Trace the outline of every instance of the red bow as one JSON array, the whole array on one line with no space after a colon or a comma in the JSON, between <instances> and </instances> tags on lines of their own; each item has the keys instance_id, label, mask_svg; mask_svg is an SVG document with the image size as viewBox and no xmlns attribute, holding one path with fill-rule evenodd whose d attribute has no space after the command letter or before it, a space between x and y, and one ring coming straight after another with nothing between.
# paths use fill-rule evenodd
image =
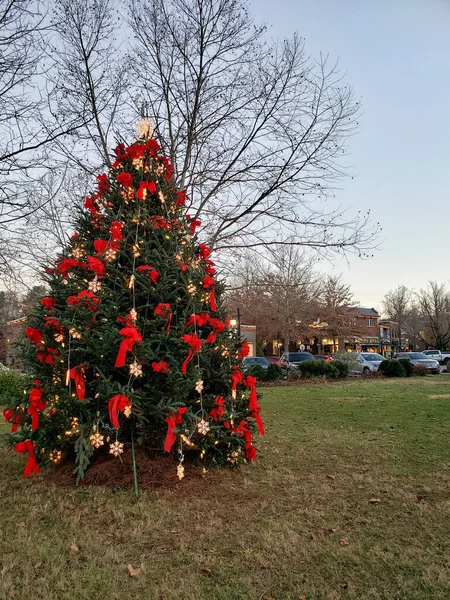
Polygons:
<instances>
[{"instance_id":1,"label":"red bow","mask_svg":"<svg viewBox=\"0 0 450 600\"><path fill-rule=\"evenodd\" d=\"M186 334L179 338L187 343L192 347L190 347L188 355L184 361L181 368L181 372L186 375L186 368L188 363L192 360L194 356L196 351L200 351L202 343L197 334Z\"/></svg>"},{"instance_id":2,"label":"red bow","mask_svg":"<svg viewBox=\"0 0 450 600\"><path fill-rule=\"evenodd\" d=\"M199 250L197 254L197 257L202 260L207 260L211 253L211 249L209 247L202 243L200 243L199 246Z\"/></svg>"},{"instance_id":3,"label":"red bow","mask_svg":"<svg viewBox=\"0 0 450 600\"><path fill-rule=\"evenodd\" d=\"M116 181L122 184L127 188L132 187L133 182L133 178L131 174L126 172L122 172L116 177Z\"/></svg>"},{"instance_id":4,"label":"red bow","mask_svg":"<svg viewBox=\"0 0 450 600\"><path fill-rule=\"evenodd\" d=\"M43 392L40 388L34 387L29 394L30 406L28 407L27 412L32 418L32 430L36 430L38 427L38 410L41 411L46 408L46 402L42 400Z\"/></svg>"},{"instance_id":5,"label":"red bow","mask_svg":"<svg viewBox=\"0 0 450 600\"><path fill-rule=\"evenodd\" d=\"M42 344L44 340L43 341L43 336L42 332L35 328L30 327L26 326L25 330L26 334L26 336L32 343L37 344Z\"/></svg>"},{"instance_id":6,"label":"red bow","mask_svg":"<svg viewBox=\"0 0 450 600\"><path fill-rule=\"evenodd\" d=\"M122 241L123 237L122 233L123 223L115 221L111 223L113 224L109 230L110 233L113 241Z\"/></svg>"},{"instance_id":7,"label":"red bow","mask_svg":"<svg viewBox=\"0 0 450 600\"><path fill-rule=\"evenodd\" d=\"M55 365L55 357L54 355L58 353L58 350L53 348L47 348L44 346L40 346L40 350L36 354L36 358L41 362L45 364Z\"/></svg>"},{"instance_id":8,"label":"red bow","mask_svg":"<svg viewBox=\"0 0 450 600\"><path fill-rule=\"evenodd\" d=\"M94 240L94 247L97 253L101 254L107 250L107 249L116 250L119 248L119 244L115 241L98 240Z\"/></svg>"},{"instance_id":9,"label":"red bow","mask_svg":"<svg viewBox=\"0 0 450 600\"><path fill-rule=\"evenodd\" d=\"M211 411L210 410L209 416L213 417L214 421L216 421L223 416L223 415L225 411L225 404L224 397L222 396L217 396L215 399L215 405Z\"/></svg>"},{"instance_id":10,"label":"red bow","mask_svg":"<svg viewBox=\"0 0 450 600\"><path fill-rule=\"evenodd\" d=\"M209 316L206 312L201 314L194 314L190 316L187 320L185 324L185 328L193 324L197 326L197 327L201 327L205 325L208 321L209 320Z\"/></svg>"},{"instance_id":11,"label":"red bow","mask_svg":"<svg viewBox=\"0 0 450 600\"><path fill-rule=\"evenodd\" d=\"M248 376L247 376L245 380L243 382L245 386L251 388L250 396L249 409L250 410L257 410L258 406L257 398L256 385L256 377Z\"/></svg>"},{"instance_id":12,"label":"red bow","mask_svg":"<svg viewBox=\"0 0 450 600\"><path fill-rule=\"evenodd\" d=\"M235 365L234 367L233 365L233 372L231 376L231 380L232 384L231 386L231 390L236 390L238 384L243 380L244 376L244 375L240 370L239 372L239 368Z\"/></svg>"},{"instance_id":13,"label":"red bow","mask_svg":"<svg viewBox=\"0 0 450 600\"><path fill-rule=\"evenodd\" d=\"M209 334L206 340L206 343L215 343L217 338L217 333L220 333L224 331L225 327L224 323L218 319L210 317L208 317L208 324L212 327L213 331Z\"/></svg>"},{"instance_id":14,"label":"red bow","mask_svg":"<svg viewBox=\"0 0 450 600\"><path fill-rule=\"evenodd\" d=\"M63 260L58 264L57 268L60 273L65 277L67 277L69 269L79 266L79 261L75 259L69 258Z\"/></svg>"},{"instance_id":15,"label":"red bow","mask_svg":"<svg viewBox=\"0 0 450 600\"><path fill-rule=\"evenodd\" d=\"M203 287L206 289L211 289L210 296L210 305L212 312L216 312L217 308L215 298L215 290L214 286L216 282L215 281L211 276L207 275L206 275L203 280Z\"/></svg>"},{"instance_id":16,"label":"red bow","mask_svg":"<svg viewBox=\"0 0 450 600\"><path fill-rule=\"evenodd\" d=\"M153 267L149 265L143 265L136 268L137 273L138 272L147 272L148 275L155 285L158 281L160 273Z\"/></svg>"},{"instance_id":17,"label":"red bow","mask_svg":"<svg viewBox=\"0 0 450 600\"><path fill-rule=\"evenodd\" d=\"M94 293L90 291L83 290L76 296L69 296L66 300L66 304L76 306L80 305L80 300L83 300L82 304L84 308L89 308L92 312L97 310L97 306L100 301L100 299L96 297Z\"/></svg>"},{"instance_id":18,"label":"red bow","mask_svg":"<svg viewBox=\"0 0 450 600\"><path fill-rule=\"evenodd\" d=\"M93 217L97 217L99 214L98 210L98 206L96 202L97 197L99 196L97 194L92 197L86 197L86 202L85 200L84 208L88 209Z\"/></svg>"},{"instance_id":19,"label":"red bow","mask_svg":"<svg viewBox=\"0 0 450 600\"><path fill-rule=\"evenodd\" d=\"M154 311L154 315L168 320L164 326L167 332L167 336L169 334L172 317L171 307L169 303L159 303L156 307Z\"/></svg>"},{"instance_id":20,"label":"red bow","mask_svg":"<svg viewBox=\"0 0 450 600\"><path fill-rule=\"evenodd\" d=\"M186 191L187 190L180 190L176 192L176 205L184 207L188 198Z\"/></svg>"},{"instance_id":21,"label":"red bow","mask_svg":"<svg viewBox=\"0 0 450 600\"><path fill-rule=\"evenodd\" d=\"M250 347L248 343L249 342L243 341L242 344L241 348L238 353L238 358L243 358L249 355L250 351Z\"/></svg>"},{"instance_id":22,"label":"red bow","mask_svg":"<svg viewBox=\"0 0 450 600\"><path fill-rule=\"evenodd\" d=\"M98 188L99 194L102 194L108 191L110 188L108 181L107 175L105 173L97 175L96 180L97 178Z\"/></svg>"},{"instance_id":23,"label":"red bow","mask_svg":"<svg viewBox=\"0 0 450 600\"><path fill-rule=\"evenodd\" d=\"M242 420L238 427L233 428L233 431L239 435L240 437L244 437L245 441L245 457L247 460L254 461L256 458L256 450L252 444L253 438L247 421Z\"/></svg>"},{"instance_id":24,"label":"red bow","mask_svg":"<svg viewBox=\"0 0 450 600\"><path fill-rule=\"evenodd\" d=\"M120 424L118 418L118 411L123 412L127 406L131 407L132 405L128 397L121 394L117 394L110 398L108 403L108 407L110 420L113 426L118 429L120 428Z\"/></svg>"},{"instance_id":25,"label":"red bow","mask_svg":"<svg viewBox=\"0 0 450 600\"><path fill-rule=\"evenodd\" d=\"M54 298L49 297L45 297L41 299L41 305L50 311L52 310L55 304L55 302Z\"/></svg>"},{"instance_id":26,"label":"red bow","mask_svg":"<svg viewBox=\"0 0 450 600\"><path fill-rule=\"evenodd\" d=\"M76 391L79 400L82 401L85 399L85 386L84 375L85 369L81 366L77 366L69 370L69 377L75 381Z\"/></svg>"},{"instance_id":27,"label":"red bow","mask_svg":"<svg viewBox=\"0 0 450 600\"><path fill-rule=\"evenodd\" d=\"M88 268L98 275L100 277L101 277L106 274L106 268L104 264L99 258L91 256L87 257L88 264Z\"/></svg>"},{"instance_id":28,"label":"red bow","mask_svg":"<svg viewBox=\"0 0 450 600\"><path fill-rule=\"evenodd\" d=\"M20 406L17 410L22 413L14 415L14 411L4 408L3 413L4 419L6 423L12 423L11 433L16 432L20 424L23 420L23 410Z\"/></svg>"},{"instance_id":29,"label":"red bow","mask_svg":"<svg viewBox=\"0 0 450 600\"><path fill-rule=\"evenodd\" d=\"M190 220L189 228L191 233L194 234L197 227L201 225L202 222L199 220L194 218L190 218L188 214L186 218Z\"/></svg>"},{"instance_id":30,"label":"red bow","mask_svg":"<svg viewBox=\"0 0 450 600\"><path fill-rule=\"evenodd\" d=\"M161 360L157 362L152 362L152 367L154 371L155 372L160 372L166 374L170 373L169 372L170 368L167 362Z\"/></svg>"},{"instance_id":31,"label":"red bow","mask_svg":"<svg viewBox=\"0 0 450 600\"><path fill-rule=\"evenodd\" d=\"M171 410L169 414L165 419L168 425L167 430L164 447L165 452L170 452L172 447L176 440L176 437L174 431L176 429L176 425L182 423L182 415L187 412L187 407L182 407L177 409L176 413Z\"/></svg>"},{"instance_id":32,"label":"red bow","mask_svg":"<svg viewBox=\"0 0 450 600\"><path fill-rule=\"evenodd\" d=\"M14 448L16 452L24 454L28 452L29 456L26 464L23 476L28 478L32 472L39 473L39 468L36 461L34 453L35 447L33 443L29 440L17 443Z\"/></svg>"},{"instance_id":33,"label":"red bow","mask_svg":"<svg viewBox=\"0 0 450 600\"><path fill-rule=\"evenodd\" d=\"M154 181L148 182L143 180L140 184L138 191L136 193L136 197L141 200L145 199L147 194L147 190L152 194L156 194L156 185Z\"/></svg>"},{"instance_id":34,"label":"red bow","mask_svg":"<svg viewBox=\"0 0 450 600\"><path fill-rule=\"evenodd\" d=\"M127 351L131 351L133 347L136 342L142 342L142 336L135 327L126 326L118 332L125 338L121 343L114 367L120 367L125 366L126 356Z\"/></svg>"}]
</instances>

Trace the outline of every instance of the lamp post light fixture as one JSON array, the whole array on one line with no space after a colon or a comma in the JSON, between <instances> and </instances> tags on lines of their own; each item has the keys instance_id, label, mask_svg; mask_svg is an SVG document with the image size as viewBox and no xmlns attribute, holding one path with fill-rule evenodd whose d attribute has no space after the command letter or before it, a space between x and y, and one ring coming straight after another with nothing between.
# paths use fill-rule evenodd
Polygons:
<instances>
[{"instance_id":1,"label":"lamp post light fixture","mask_svg":"<svg viewBox=\"0 0 450 600\"><path fill-rule=\"evenodd\" d=\"M237 311L237 318L234 318L230 319L230 325L235 329L237 329L238 336L240 339L241 335L241 316L240 309L238 306Z\"/></svg>"}]
</instances>

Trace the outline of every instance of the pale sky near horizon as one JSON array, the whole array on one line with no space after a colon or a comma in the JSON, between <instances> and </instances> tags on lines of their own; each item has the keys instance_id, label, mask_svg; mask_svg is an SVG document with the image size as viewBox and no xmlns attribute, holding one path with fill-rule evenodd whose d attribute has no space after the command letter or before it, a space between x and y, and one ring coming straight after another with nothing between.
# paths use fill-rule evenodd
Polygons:
<instances>
[{"instance_id":1,"label":"pale sky near horizon","mask_svg":"<svg viewBox=\"0 0 450 600\"><path fill-rule=\"evenodd\" d=\"M360 130L349 143L350 157L354 179L346 179L335 197L341 206L363 211L371 208L373 220L383 227L381 248L375 252L374 258L363 261L355 257L349 257L349 265L342 259L335 260L334 267L323 265L324 270L341 271L362 306L381 308L381 300L386 292L400 284L420 290L431 279L449 283L450 248L447 242L450 219L449 175L450 171L450 0L257 0L249 0L257 21L264 20L270 27L270 35L275 38L291 37L296 30L306 41L306 51L312 56L318 56L320 52L338 58L341 71L346 73L345 81L353 86L356 97L362 97L363 111L360 120Z\"/></svg>"}]
</instances>

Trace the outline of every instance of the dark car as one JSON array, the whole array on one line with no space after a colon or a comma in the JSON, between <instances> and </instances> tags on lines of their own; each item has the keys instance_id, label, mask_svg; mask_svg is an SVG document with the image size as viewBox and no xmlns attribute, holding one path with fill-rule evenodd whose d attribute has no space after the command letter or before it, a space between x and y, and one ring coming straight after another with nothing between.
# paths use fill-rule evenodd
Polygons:
<instances>
[{"instance_id":1,"label":"dark car","mask_svg":"<svg viewBox=\"0 0 450 600\"><path fill-rule=\"evenodd\" d=\"M265 370L267 370L269 366L269 362L266 358L262 357L246 357L243 361L243 370L246 371L250 369L251 367L256 365L259 366Z\"/></svg>"},{"instance_id":2,"label":"dark car","mask_svg":"<svg viewBox=\"0 0 450 600\"><path fill-rule=\"evenodd\" d=\"M289 352L282 355L279 362L280 367L288 371L295 370L300 362L306 361L315 360L315 358L311 353L307 352Z\"/></svg>"},{"instance_id":3,"label":"dark car","mask_svg":"<svg viewBox=\"0 0 450 600\"><path fill-rule=\"evenodd\" d=\"M276 356L267 356L266 358L269 363L272 364L278 365L280 360L280 357Z\"/></svg>"}]
</instances>

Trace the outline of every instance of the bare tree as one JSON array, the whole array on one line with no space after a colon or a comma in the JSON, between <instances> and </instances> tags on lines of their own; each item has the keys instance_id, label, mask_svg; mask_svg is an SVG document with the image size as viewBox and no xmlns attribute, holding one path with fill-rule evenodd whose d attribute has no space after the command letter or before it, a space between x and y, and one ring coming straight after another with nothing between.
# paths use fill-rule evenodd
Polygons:
<instances>
[{"instance_id":1,"label":"bare tree","mask_svg":"<svg viewBox=\"0 0 450 600\"><path fill-rule=\"evenodd\" d=\"M436 281L429 281L427 289L421 289L417 296L417 301L419 310L424 322L424 330L419 332L420 338L429 346L439 349L446 349L450 342L450 295L444 284L440 284Z\"/></svg>"},{"instance_id":2,"label":"bare tree","mask_svg":"<svg viewBox=\"0 0 450 600\"><path fill-rule=\"evenodd\" d=\"M237 306L241 308L242 317L249 323L257 326L257 334L262 339L282 339L287 350L290 341L311 335L310 324L317 313L317 298L321 277L314 269L313 261L304 255L299 248L282 246L273 254L271 262L256 261L248 256L242 269L235 278L233 288L227 295L227 302L231 309Z\"/></svg>"},{"instance_id":3,"label":"bare tree","mask_svg":"<svg viewBox=\"0 0 450 600\"><path fill-rule=\"evenodd\" d=\"M406 333L407 324L410 320L413 302L413 292L403 285L399 285L396 289L388 291L383 300L382 305L385 316L394 321L398 324L401 339L402 334Z\"/></svg>"},{"instance_id":4,"label":"bare tree","mask_svg":"<svg viewBox=\"0 0 450 600\"><path fill-rule=\"evenodd\" d=\"M156 119L160 141L176 167L177 184L190 190L192 212L203 219L205 232L215 250L236 250L284 244L310 247L322 252L351 250L363 254L373 247L374 229L368 226L368 215L349 217L342 209L327 211L322 202L346 173L342 161L349 137L356 131L359 106L350 87L343 83L335 64L325 56L314 62L306 53L303 41L297 36L279 43L268 43L265 26L255 25L244 0L130 0L130 21L135 38L133 67L140 100L148 102L150 114Z\"/></svg>"}]
</instances>

